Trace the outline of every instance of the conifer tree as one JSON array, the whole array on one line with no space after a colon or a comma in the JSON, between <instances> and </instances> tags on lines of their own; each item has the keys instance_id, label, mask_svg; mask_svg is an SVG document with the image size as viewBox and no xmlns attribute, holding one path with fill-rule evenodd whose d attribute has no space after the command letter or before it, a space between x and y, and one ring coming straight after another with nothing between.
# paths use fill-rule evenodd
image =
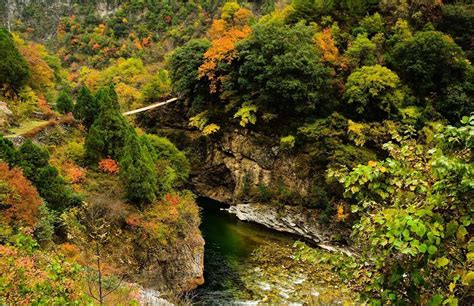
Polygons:
<instances>
[{"instance_id":1,"label":"conifer tree","mask_svg":"<svg viewBox=\"0 0 474 306\"><path fill-rule=\"evenodd\" d=\"M18 88L22 85L28 80L30 73L28 65L24 58L21 55L15 45L11 34L4 28L0 28L0 85L4 84L8 84L14 88Z\"/></svg>"},{"instance_id":2,"label":"conifer tree","mask_svg":"<svg viewBox=\"0 0 474 306\"><path fill-rule=\"evenodd\" d=\"M116 97L116 93L112 87L104 87L97 93L98 104L100 104L100 111L96 119L90 129L85 142L85 157L90 163L95 164L102 158L109 156L116 160L121 160L123 150L130 138L136 136L135 132L120 112Z\"/></svg>"},{"instance_id":3,"label":"conifer tree","mask_svg":"<svg viewBox=\"0 0 474 306\"><path fill-rule=\"evenodd\" d=\"M127 193L127 197L129 201L139 206L143 206L144 204L151 203L155 200L158 187L158 183L156 169L149 152L146 146L142 145L137 136L134 136L124 150L124 154L120 162L120 175L125 187Z\"/></svg>"},{"instance_id":4,"label":"conifer tree","mask_svg":"<svg viewBox=\"0 0 474 306\"><path fill-rule=\"evenodd\" d=\"M64 90L62 90L59 95L56 102L56 108L60 113L65 114L69 113L73 111L74 105L72 100L68 93Z\"/></svg>"},{"instance_id":5,"label":"conifer tree","mask_svg":"<svg viewBox=\"0 0 474 306\"><path fill-rule=\"evenodd\" d=\"M89 90L86 86L80 88L74 109L73 113L75 118L81 121L86 128L86 129L90 129L100 109L100 104L99 106L98 100Z\"/></svg>"}]
</instances>

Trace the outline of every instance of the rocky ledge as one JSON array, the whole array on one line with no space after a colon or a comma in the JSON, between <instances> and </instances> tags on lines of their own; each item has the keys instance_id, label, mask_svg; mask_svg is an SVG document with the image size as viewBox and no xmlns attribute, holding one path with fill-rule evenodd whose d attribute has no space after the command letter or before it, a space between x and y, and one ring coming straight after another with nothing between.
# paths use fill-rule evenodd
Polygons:
<instances>
[{"instance_id":1,"label":"rocky ledge","mask_svg":"<svg viewBox=\"0 0 474 306\"><path fill-rule=\"evenodd\" d=\"M277 207L256 203L251 204L237 204L232 206L228 209L229 213L235 214L237 218L243 221L247 221L257 223L278 231L297 235L307 239L311 242L316 244L322 248L331 251L340 251L352 257L356 253L348 247L339 246L336 243L339 237L348 235L333 225L323 225L318 219L318 215L317 211L298 206L290 206L286 205Z\"/></svg>"}]
</instances>

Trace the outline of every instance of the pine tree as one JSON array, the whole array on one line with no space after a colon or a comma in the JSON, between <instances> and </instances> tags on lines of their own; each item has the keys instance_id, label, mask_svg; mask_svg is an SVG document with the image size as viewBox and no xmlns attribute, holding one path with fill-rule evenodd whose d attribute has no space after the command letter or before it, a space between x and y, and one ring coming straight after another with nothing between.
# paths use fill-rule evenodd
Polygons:
<instances>
[{"instance_id":1,"label":"pine tree","mask_svg":"<svg viewBox=\"0 0 474 306\"><path fill-rule=\"evenodd\" d=\"M90 129L95 120L100 109L100 105L97 98L92 94L86 86L80 88L79 92L74 109L73 113L75 118L81 121L86 128L86 129Z\"/></svg>"},{"instance_id":2,"label":"pine tree","mask_svg":"<svg viewBox=\"0 0 474 306\"><path fill-rule=\"evenodd\" d=\"M67 114L73 111L74 107L73 101L67 92L68 91L62 90L59 95L56 102L56 108L59 112L63 114Z\"/></svg>"},{"instance_id":3,"label":"pine tree","mask_svg":"<svg viewBox=\"0 0 474 306\"><path fill-rule=\"evenodd\" d=\"M4 28L0 28L0 85L4 84L8 84L14 88L19 88L29 79L30 71L27 63L21 55L15 45L12 37L10 33Z\"/></svg>"},{"instance_id":4,"label":"pine tree","mask_svg":"<svg viewBox=\"0 0 474 306\"><path fill-rule=\"evenodd\" d=\"M92 125L86 138L85 145L85 157L90 163L95 164L104 157L110 157L116 160L120 160L123 149L127 144L131 137L136 137L136 133L120 112L118 104L116 100L116 93L112 87L104 87L97 93L98 104L100 104L100 111L96 119Z\"/></svg>"},{"instance_id":5,"label":"pine tree","mask_svg":"<svg viewBox=\"0 0 474 306\"><path fill-rule=\"evenodd\" d=\"M138 137L134 137L126 147L122 158L120 162L120 175L126 189L128 200L133 203L139 206L153 202L156 198L156 196L158 185L157 175L153 161L146 147L139 141Z\"/></svg>"}]
</instances>

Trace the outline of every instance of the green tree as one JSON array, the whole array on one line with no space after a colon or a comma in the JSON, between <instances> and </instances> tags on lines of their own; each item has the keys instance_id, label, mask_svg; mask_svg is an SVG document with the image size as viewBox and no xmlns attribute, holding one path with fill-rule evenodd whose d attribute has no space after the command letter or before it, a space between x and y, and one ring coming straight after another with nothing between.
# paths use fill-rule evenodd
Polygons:
<instances>
[{"instance_id":1,"label":"green tree","mask_svg":"<svg viewBox=\"0 0 474 306\"><path fill-rule=\"evenodd\" d=\"M132 203L140 207L142 207L155 201L158 188L157 175L154 163L146 146L145 146L139 141L138 137L133 137L124 149L123 156L120 160L120 176L123 182L126 192L127 199Z\"/></svg>"},{"instance_id":2,"label":"green tree","mask_svg":"<svg viewBox=\"0 0 474 306\"><path fill-rule=\"evenodd\" d=\"M467 56L471 62L474 60L474 51L472 47L472 37L474 37L474 7L472 5L464 5L456 3L457 4L446 4L441 7L442 16L437 23L436 27L438 30L448 34L453 38L458 45L462 47Z\"/></svg>"},{"instance_id":3,"label":"green tree","mask_svg":"<svg viewBox=\"0 0 474 306\"><path fill-rule=\"evenodd\" d=\"M404 100L404 93L401 89L401 84L397 75L389 69L376 64L375 66L365 66L353 72L349 77L346 83L346 90L344 94L344 99L349 105L348 110L355 106L355 111L363 118L369 120L382 120L387 118L391 115L396 114L399 107L401 107Z\"/></svg>"},{"instance_id":4,"label":"green tree","mask_svg":"<svg viewBox=\"0 0 474 306\"><path fill-rule=\"evenodd\" d=\"M160 137L153 135L145 134L139 138L143 145L147 148L151 158L154 163L159 174L158 179L159 193L163 193L171 191L173 188L186 181L189 176L190 170L190 165L184 153L178 150L174 144L166 138Z\"/></svg>"},{"instance_id":5,"label":"green tree","mask_svg":"<svg viewBox=\"0 0 474 306\"><path fill-rule=\"evenodd\" d=\"M260 112L279 116L280 120L289 119L296 114L307 115L312 113L325 111L329 104L323 103L331 88L328 83L329 71L320 61L320 57L314 46L313 37L314 32L312 28L301 23L291 26L277 20L266 21L255 26L249 38L238 44L239 57L226 85L228 92L238 93L237 99L243 104L249 102L256 106Z\"/></svg>"},{"instance_id":6,"label":"green tree","mask_svg":"<svg viewBox=\"0 0 474 306\"><path fill-rule=\"evenodd\" d=\"M66 90L62 90L59 94L59 95L56 101L56 108L59 112L63 114L67 114L73 111L74 107L74 105L73 101L70 96Z\"/></svg>"},{"instance_id":7,"label":"green tree","mask_svg":"<svg viewBox=\"0 0 474 306\"><path fill-rule=\"evenodd\" d=\"M377 59L376 55L377 47L375 43L368 38L366 33L362 34L358 34L356 38L350 45L345 54L348 58L351 66L356 67L375 65L377 63Z\"/></svg>"},{"instance_id":8,"label":"green tree","mask_svg":"<svg viewBox=\"0 0 474 306\"><path fill-rule=\"evenodd\" d=\"M56 168L49 164L49 153L44 149L32 143L32 140L28 140L18 149L19 164L25 175L33 184L37 189L42 198L46 201L49 207L57 211L62 211L69 207L77 205L81 202L80 196L73 191L64 178L60 176Z\"/></svg>"},{"instance_id":9,"label":"green tree","mask_svg":"<svg viewBox=\"0 0 474 306\"><path fill-rule=\"evenodd\" d=\"M3 137L3 135L0 135L0 160L2 160L9 164L12 167L18 164L18 153L13 144L11 141Z\"/></svg>"},{"instance_id":10,"label":"green tree","mask_svg":"<svg viewBox=\"0 0 474 306\"><path fill-rule=\"evenodd\" d=\"M136 137L136 133L120 112L116 97L116 93L112 87L105 87L98 91L97 97L100 108L99 112L87 135L85 142L85 157L90 163L95 164L105 157L109 156L116 160L120 160L123 154L123 150L132 137Z\"/></svg>"},{"instance_id":11,"label":"green tree","mask_svg":"<svg viewBox=\"0 0 474 306\"><path fill-rule=\"evenodd\" d=\"M360 26L356 29L362 31L366 33L371 37L376 34L379 33L384 33L385 31L385 22L383 18L379 13L375 13L375 14L368 16L364 17L360 22Z\"/></svg>"},{"instance_id":12,"label":"green tree","mask_svg":"<svg viewBox=\"0 0 474 306\"><path fill-rule=\"evenodd\" d=\"M440 32L430 31L425 32L418 32L412 37L397 44L394 49L389 58L390 63L395 69L403 80L412 88L419 97L426 97L432 93L439 93L450 84L456 83L464 81L468 77L470 69L470 65L460 47L456 45L450 37Z\"/></svg>"},{"instance_id":13,"label":"green tree","mask_svg":"<svg viewBox=\"0 0 474 306\"><path fill-rule=\"evenodd\" d=\"M75 118L81 121L88 130L92 125L96 117L100 110L100 105L98 100L89 90L86 86L82 86L79 91L73 113Z\"/></svg>"},{"instance_id":14,"label":"green tree","mask_svg":"<svg viewBox=\"0 0 474 306\"><path fill-rule=\"evenodd\" d=\"M335 8L334 0L292 0L292 5L295 11L290 14L289 19L291 21L297 22L303 19L309 22L312 21L316 21L320 17L326 15L330 15Z\"/></svg>"},{"instance_id":15,"label":"green tree","mask_svg":"<svg viewBox=\"0 0 474 306\"><path fill-rule=\"evenodd\" d=\"M190 41L183 46L176 49L172 55L169 62L171 83L174 91L191 103L192 107L199 109L200 105L203 105L208 100L209 94L209 81L205 78L198 79L198 68L204 63L204 54L211 45L209 41L205 39L197 39Z\"/></svg>"},{"instance_id":16,"label":"green tree","mask_svg":"<svg viewBox=\"0 0 474 306\"><path fill-rule=\"evenodd\" d=\"M433 148L412 139L402 139L400 145L389 142L385 146L389 156L385 161L372 161L365 165L358 165L349 174L333 173L345 187L345 196L354 202L352 212L361 216L354 228L354 237L363 251L362 263L367 260L375 266L366 280L364 294L368 299L378 298L382 304L427 304L432 305L441 303L454 305L467 303L472 297L469 292L474 281L472 266L474 245L472 235L472 212L474 185L474 167L472 160L474 117L463 118L461 127L444 127L436 137L438 144Z\"/></svg>"},{"instance_id":17,"label":"green tree","mask_svg":"<svg viewBox=\"0 0 474 306\"><path fill-rule=\"evenodd\" d=\"M0 66L0 84L6 84L11 86L16 89L22 86L28 79L30 75L29 67L26 61L21 55L15 45L11 34L4 28L0 28L0 59L1 57Z\"/></svg>"}]
</instances>

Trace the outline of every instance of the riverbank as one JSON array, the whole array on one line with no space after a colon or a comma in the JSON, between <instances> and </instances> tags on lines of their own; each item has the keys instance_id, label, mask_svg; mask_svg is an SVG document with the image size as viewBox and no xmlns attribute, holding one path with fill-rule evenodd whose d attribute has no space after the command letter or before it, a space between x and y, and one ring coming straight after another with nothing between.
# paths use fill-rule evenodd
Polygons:
<instances>
[{"instance_id":1,"label":"riverbank","mask_svg":"<svg viewBox=\"0 0 474 306\"><path fill-rule=\"evenodd\" d=\"M253 222L277 231L296 235L307 240L328 251L335 252L341 252L349 256L355 256L355 251L348 246L339 245L332 243L341 238L341 231L333 226L321 223L318 219L318 215L317 211L298 206L283 205L279 207L275 207L270 205L255 203L251 204L238 204L230 206L228 212L235 215L239 220Z\"/></svg>"},{"instance_id":2,"label":"riverbank","mask_svg":"<svg viewBox=\"0 0 474 306\"><path fill-rule=\"evenodd\" d=\"M258 304L275 303L279 304L296 303L320 303L339 304L350 301L353 297L351 292L331 269L331 265L321 264L298 259L296 255L299 249L298 240L296 236L279 232L254 223L240 220L235 216L224 210L225 206L218 202L204 198L199 198L198 203L202 210L202 218L201 231L206 242L205 249L205 269L204 274L205 284L197 289L191 294L195 295L193 302L198 305ZM326 251L320 249L321 258L325 255Z\"/></svg>"}]
</instances>

